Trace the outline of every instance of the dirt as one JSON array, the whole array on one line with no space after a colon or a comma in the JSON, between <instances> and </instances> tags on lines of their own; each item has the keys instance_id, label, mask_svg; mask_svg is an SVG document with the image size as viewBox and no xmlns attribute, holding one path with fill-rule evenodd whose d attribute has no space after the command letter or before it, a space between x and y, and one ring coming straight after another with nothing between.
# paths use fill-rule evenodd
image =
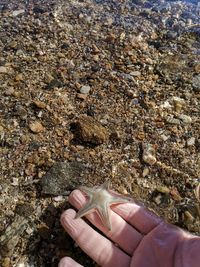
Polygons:
<instances>
[{"instance_id":1,"label":"dirt","mask_svg":"<svg viewBox=\"0 0 200 267\"><path fill-rule=\"evenodd\" d=\"M111 180L113 189L123 194L127 194L140 201L165 220L197 235L200 235L200 129L200 82L200 55L199 7L195 1L191 3L168 1L158 4L153 1L46 1L1 1L0 6L0 93L0 200L1 266L56 266L63 256L70 256L85 266L95 266L94 262L87 257L61 227L59 220L62 211L69 207L67 198L71 190L83 184L90 186L101 184L107 179Z\"/></svg>"}]
</instances>

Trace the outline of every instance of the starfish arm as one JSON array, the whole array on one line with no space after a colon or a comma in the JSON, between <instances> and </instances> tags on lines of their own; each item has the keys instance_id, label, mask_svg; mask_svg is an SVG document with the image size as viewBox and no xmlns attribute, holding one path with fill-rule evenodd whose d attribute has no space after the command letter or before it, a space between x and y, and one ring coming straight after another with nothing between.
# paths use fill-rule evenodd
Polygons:
<instances>
[{"instance_id":1,"label":"starfish arm","mask_svg":"<svg viewBox=\"0 0 200 267\"><path fill-rule=\"evenodd\" d=\"M99 216L101 219L104 226L108 229L109 229L110 232L111 228L111 224L109 210L107 203L105 201L105 203L98 207L97 206L97 211L99 215Z\"/></svg>"},{"instance_id":2,"label":"starfish arm","mask_svg":"<svg viewBox=\"0 0 200 267\"><path fill-rule=\"evenodd\" d=\"M110 186L110 180L109 179L105 181L100 187L101 189L108 190Z\"/></svg>"},{"instance_id":3,"label":"starfish arm","mask_svg":"<svg viewBox=\"0 0 200 267\"><path fill-rule=\"evenodd\" d=\"M95 205L93 204L89 201L89 202L78 211L75 217L76 218L80 218L94 211L95 209Z\"/></svg>"},{"instance_id":4,"label":"starfish arm","mask_svg":"<svg viewBox=\"0 0 200 267\"><path fill-rule=\"evenodd\" d=\"M90 197L94 194L95 190L92 188L91 188L84 186L80 186L79 189L83 192Z\"/></svg>"},{"instance_id":5,"label":"starfish arm","mask_svg":"<svg viewBox=\"0 0 200 267\"><path fill-rule=\"evenodd\" d=\"M124 203L133 202L133 199L129 197L123 196L119 196L121 195L111 193L110 196L111 196L110 199L109 203L112 204L117 204Z\"/></svg>"}]
</instances>

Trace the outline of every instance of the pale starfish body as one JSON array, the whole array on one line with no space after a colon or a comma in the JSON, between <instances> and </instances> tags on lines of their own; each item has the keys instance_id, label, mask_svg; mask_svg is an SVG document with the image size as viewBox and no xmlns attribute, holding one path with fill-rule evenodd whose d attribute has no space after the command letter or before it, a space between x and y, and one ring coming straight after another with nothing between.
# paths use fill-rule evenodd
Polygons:
<instances>
[{"instance_id":1,"label":"pale starfish body","mask_svg":"<svg viewBox=\"0 0 200 267\"><path fill-rule=\"evenodd\" d=\"M132 201L132 199L128 197L119 195L116 193L110 191L109 188L110 182L109 180L100 186L96 186L92 188L91 188L84 186L80 187L79 189L86 194L87 197L89 198L87 203L79 210L76 216L76 218L80 218L94 211L96 211L107 229L111 230L110 211L110 206L116 204L126 203Z\"/></svg>"}]
</instances>

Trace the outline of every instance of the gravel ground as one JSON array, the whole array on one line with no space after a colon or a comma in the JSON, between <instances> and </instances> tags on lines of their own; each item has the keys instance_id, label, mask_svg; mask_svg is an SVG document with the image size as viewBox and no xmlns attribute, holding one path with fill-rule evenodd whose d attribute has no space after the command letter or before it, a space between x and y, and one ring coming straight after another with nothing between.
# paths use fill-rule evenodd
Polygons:
<instances>
[{"instance_id":1,"label":"gravel ground","mask_svg":"<svg viewBox=\"0 0 200 267\"><path fill-rule=\"evenodd\" d=\"M65 255L71 256L85 266L96 266L63 231L59 221L60 214L68 207L67 198L72 189L84 184L90 186L100 184L107 179L111 179L113 188L122 194L127 194L144 203L147 207L166 220L198 235L200 234L200 120L200 6L197 1L153 1L137 0L105 1L101 0L35 1L10 1L0 0L0 7L0 164L0 228L1 266L57 266L59 259Z\"/></svg>"}]
</instances>

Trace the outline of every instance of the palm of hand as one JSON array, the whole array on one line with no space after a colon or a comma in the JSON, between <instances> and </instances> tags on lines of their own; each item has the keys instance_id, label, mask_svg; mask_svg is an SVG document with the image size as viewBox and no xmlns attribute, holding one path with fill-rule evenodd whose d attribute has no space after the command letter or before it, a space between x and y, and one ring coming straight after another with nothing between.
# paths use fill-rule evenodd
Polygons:
<instances>
[{"instance_id":1,"label":"palm of hand","mask_svg":"<svg viewBox=\"0 0 200 267\"><path fill-rule=\"evenodd\" d=\"M104 236L100 234L81 219L73 220L76 214L74 210L68 210L64 212L61 218L61 223L66 230L81 248L93 259L101 266L108 267L147 267L157 267L186 266L197 267L200 260L194 261L195 257L199 257L198 252L200 245L200 238L191 235L176 227L166 223L156 216L135 203L128 203L112 207L111 213L112 231L108 231L102 224L96 213L89 214L87 217L94 225L104 233ZM78 209L82 207L86 200L84 196L78 189L72 192L69 198L70 203ZM58 267L78 267L82 266L74 261L70 258L63 258ZM193 259L192 265L190 260ZM188 258L188 253L191 254Z\"/></svg>"}]
</instances>

